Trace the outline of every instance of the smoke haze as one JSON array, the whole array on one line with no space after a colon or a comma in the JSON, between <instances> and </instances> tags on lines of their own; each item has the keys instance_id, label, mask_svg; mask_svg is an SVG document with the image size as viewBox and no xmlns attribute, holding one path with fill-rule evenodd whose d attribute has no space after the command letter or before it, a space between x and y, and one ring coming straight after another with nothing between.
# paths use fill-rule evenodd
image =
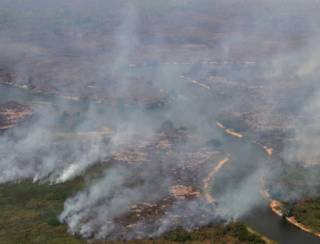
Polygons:
<instances>
[{"instance_id":1,"label":"smoke haze","mask_svg":"<svg viewBox=\"0 0 320 244\"><path fill-rule=\"evenodd\" d=\"M56 184L65 182L84 175L95 166L103 166L98 178L88 180L84 189L66 201L59 220L68 224L70 232L86 238L111 239L157 236L178 225L190 230L217 221L238 219L264 203L259 196L261 179L270 180L278 175L280 159L288 163L319 164L319 65L319 45L320 35L319 2L315 0L303 1L206 1L132 1L72 0L39 1L0 0L0 66L1 82L54 96L50 103L31 105L35 115L27 129L18 127L0 136L0 183L28 181ZM214 138L224 138L220 129L215 127L215 122L233 116L237 118L239 114L251 115L247 131L237 124L244 133L261 133L281 128L290 131L290 138L286 138L273 161L253 154L257 149L251 144L238 147L238 142L224 141L228 149L219 151L219 157L210 160L200 169L193 169L193 181L200 185L211 169L222 157L231 153L231 161L225 165L229 173L220 172L215 181L217 204L209 204L203 197L173 201L169 190L172 185L179 183L171 169L188 168L188 153L205 152L212 156L216 150L208 149L208 142ZM154 220L140 220L133 228L124 229L120 218L129 213L133 205L158 202L169 198L162 216ZM114 163L111 159L129 150L145 159L131 166ZM172 144L172 148L158 151L153 150L162 136ZM178 140L172 138L177 129L181 135ZM278 147L268 141L270 147ZM308 182L311 190L314 182Z\"/></svg>"}]
</instances>

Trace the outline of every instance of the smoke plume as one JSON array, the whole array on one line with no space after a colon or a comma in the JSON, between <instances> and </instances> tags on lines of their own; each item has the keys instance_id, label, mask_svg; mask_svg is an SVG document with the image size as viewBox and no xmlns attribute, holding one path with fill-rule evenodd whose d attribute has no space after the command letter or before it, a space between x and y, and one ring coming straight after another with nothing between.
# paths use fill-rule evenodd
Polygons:
<instances>
[{"instance_id":1,"label":"smoke plume","mask_svg":"<svg viewBox=\"0 0 320 244\"><path fill-rule=\"evenodd\" d=\"M70 232L86 238L108 239L135 238L159 235L179 225L189 230L215 222L241 218L263 202L259 194L263 178L268 182L276 178L284 160L289 165L296 163L319 164L319 63L319 5L317 1L214 1L173 1L156 2L140 0L46 1L35 0L27 1L0 0L0 82L31 92L29 96L37 96L36 101L19 97L33 108L34 115L30 122L0 135L0 183L29 181L58 184L89 174L95 166L100 167L96 178L90 178L82 191L66 200L60 220L68 224ZM268 159L259 149L257 141L267 133L283 130L289 135L280 143L266 142L277 151L274 159ZM219 161L230 153L230 161L211 180L210 192L217 202L209 204L203 196L203 180ZM246 123L233 124L245 137L244 141L228 138L215 121L228 121L228 118L239 119L244 114ZM173 185L184 185L188 183L199 188L189 190L198 197L175 198L170 190ZM130 222L132 209L143 204L147 210L162 213L154 218L143 218ZM125 164L119 160L123 155L134 163ZM208 144L221 140L222 148ZM190 167L190 159L202 166ZM308 187L314 191L314 182L308 182ZM8 97L17 97L13 91ZM159 210L157 204L164 207Z\"/></svg>"}]
</instances>

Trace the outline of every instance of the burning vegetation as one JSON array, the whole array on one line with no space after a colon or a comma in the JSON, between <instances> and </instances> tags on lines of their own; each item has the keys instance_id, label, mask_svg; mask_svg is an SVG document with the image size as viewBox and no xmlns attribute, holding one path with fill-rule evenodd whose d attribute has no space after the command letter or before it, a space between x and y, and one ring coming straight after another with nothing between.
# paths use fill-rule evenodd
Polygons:
<instances>
[{"instance_id":1,"label":"burning vegetation","mask_svg":"<svg viewBox=\"0 0 320 244\"><path fill-rule=\"evenodd\" d=\"M46 225L39 224L39 233L32 235L31 242L47 243L47 238L35 238L47 227L56 227L55 235L70 233L76 237L61 237L60 242L96 242L156 238L171 242L264 243L270 241L263 240L250 229L239 223L224 224L237 220L265 201L270 202L274 212L280 215L282 202L295 203L292 209L297 216L288 218L291 223L315 225L310 213L299 204L299 200L319 197L318 171L319 161L319 68L318 52L319 28L318 13L313 2L284 4L277 1L207 1L152 1L80 0L75 3L69 0L20 2L0 0L0 189L1 225L12 236L9 228L18 212L19 229L26 229L34 221L45 221ZM302 205L312 208L313 204L305 200ZM3 238L0 230L0 243L11 243ZM23 237L14 240L21 244ZM261 189L265 200L260 198Z\"/></svg>"}]
</instances>

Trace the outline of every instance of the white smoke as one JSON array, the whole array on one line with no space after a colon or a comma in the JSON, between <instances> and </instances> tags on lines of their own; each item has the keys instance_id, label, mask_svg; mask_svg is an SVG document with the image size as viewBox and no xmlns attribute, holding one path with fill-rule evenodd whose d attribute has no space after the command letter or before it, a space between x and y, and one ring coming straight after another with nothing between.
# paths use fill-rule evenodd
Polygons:
<instances>
[{"instance_id":1,"label":"white smoke","mask_svg":"<svg viewBox=\"0 0 320 244\"><path fill-rule=\"evenodd\" d=\"M49 90L64 97L72 97L76 102L71 104L62 99L52 105L36 111L40 117L26 130L18 128L0 137L0 183L28 180L55 183L62 183L84 174L92 167L100 163L107 168L99 178L89 182L85 189L66 201L59 220L67 223L72 234L78 233L85 238L135 238L144 236L157 236L179 224L189 230L219 219L228 220L241 217L261 203L259 198L260 178L274 174L272 167L262 165L260 161L237 164L237 159L232 162L238 170L247 172L236 187L228 185L219 196L219 206L210 205L201 199L175 201L159 219L150 222L141 220L130 231L121 226L119 218L130 212L131 206L143 202L156 202L168 197L168 189L175 179L170 170L179 164L168 160L157 151L152 159L142 166L113 165L110 159L116 154L133 148L148 149L159 135L157 131L163 121L170 120L178 126L182 125L188 127L192 142L179 144L175 150L183 154L201 147L205 142L220 134L214 127L216 116L232 109L238 113L250 111L256 114L256 123L273 124L275 114L281 114L281 109L297 99L290 92L306 86L315 86L314 95L298 104L297 116L292 126L294 130L294 140L286 145L282 155L288 162L295 161L318 163L319 108L318 75L319 64L317 38L317 27L318 13L312 8L316 1L305 3L298 1L289 2L263 1L258 4L254 1L169 1L165 3L154 3L143 1L77 1L56 1L48 3L36 0L25 3L16 3L0 0L0 25L6 27L0 30L1 67L10 66L14 75L10 83L17 85L23 84L30 88L36 84L41 91ZM84 115L70 133L57 131L55 114L72 111L74 105L82 102L78 95L94 100L95 106L83 108L80 113ZM139 106L152 96L168 98L162 111L132 107L132 103ZM103 137L95 136L88 140L74 140L69 137L111 126L112 134ZM238 63L251 63L254 59L254 68L241 70ZM250 92L264 87L259 97L252 100ZM194 171L194 178L200 181L204 171ZM18 12L25 8L33 14L33 18ZM141 65L137 75L130 69L132 65ZM234 85L237 78L250 90ZM127 185L131 178L137 178L140 184ZM250 151L235 148L235 152L250 155ZM228 88L222 91L219 82L212 81L226 82ZM120 98L124 100L119 106L112 98ZM222 182L233 181L225 174ZM147 84L140 85L143 79L148 79ZM202 78L206 83L199 87ZM151 72L145 63L153 67ZM60 130L68 125L60 125Z\"/></svg>"}]
</instances>

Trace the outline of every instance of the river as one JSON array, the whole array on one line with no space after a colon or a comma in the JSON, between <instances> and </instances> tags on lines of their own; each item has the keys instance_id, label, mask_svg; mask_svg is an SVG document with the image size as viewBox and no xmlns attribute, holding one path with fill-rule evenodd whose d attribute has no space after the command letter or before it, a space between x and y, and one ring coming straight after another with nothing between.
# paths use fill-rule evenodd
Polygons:
<instances>
[{"instance_id":1,"label":"river","mask_svg":"<svg viewBox=\"0 0 320 244\"><path fill-rule=\"evenodd\" d=\"M265 236L281 244L302 244L300 243L313 244L320 244L320 238L299 229L274 213L269 206L269 202L263 199L259 191L258 193L262 204L252 210L248 214L240 219L253 229ZM267 167L271 165L270 158L262 149L255 144L251 143L249 139L241 139L232 137L224 133L223 137L225 144L224 146L231 155L231 163L228 164L229 168L221 169L225 171L225 175L231 175L231 177L242 175L243 178L250 174L246 172L249 169L253 170L263 164L267 165ZM230 183L223 182L223 188L228 187L228 183L233 187L237 187L235 182L230 181ZM244 168L243 172L239 172L239 168Z\"/></svg>"},{"instance_id":2,"label":"river","mask_svg":"<svg viewBox=\"0 0 320 244\"><path fill-rule=\"evenodd\" d=\"M243 221L255 230L260 233L264 235L281 244L299 244L303 243L308 244L320 244L320 238L316 237L301 230L289 223L285 220L274 214L268 206L264 206L256 209L250 213L250 215L244 218Z\"/></svg>"}]
</instances>

